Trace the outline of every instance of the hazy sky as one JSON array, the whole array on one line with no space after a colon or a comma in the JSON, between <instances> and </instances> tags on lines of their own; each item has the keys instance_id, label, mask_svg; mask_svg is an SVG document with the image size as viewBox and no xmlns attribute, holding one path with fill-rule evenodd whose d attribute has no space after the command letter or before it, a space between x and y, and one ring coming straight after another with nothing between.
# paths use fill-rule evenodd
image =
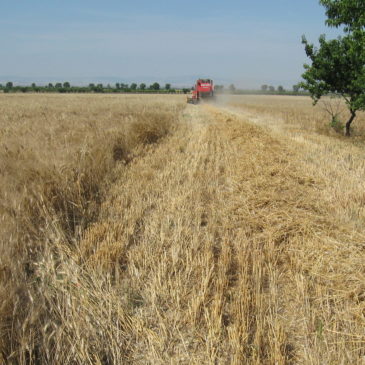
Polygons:
<instances>
[{"instance_id":1,"label":"hazy sky","mask_svg":"<svg viewBox=\"0 0 365 365\"><path fill-rule=\"evenodd\" d=\"M306 57L300 40L303 33L308 39L315 42L320 34L326 33L332 38L339 33L324 26L324 10L316 0L106 0L20 0L12 1L0 0L0 76L5 76L72 80L102 77L117 77L118 81L148 78L165 81L181 82L197 75L208 76L226 83L233 82L238 86L259 88L262 83L290 86L299 80Z\"/></svg>"}]
</instances>

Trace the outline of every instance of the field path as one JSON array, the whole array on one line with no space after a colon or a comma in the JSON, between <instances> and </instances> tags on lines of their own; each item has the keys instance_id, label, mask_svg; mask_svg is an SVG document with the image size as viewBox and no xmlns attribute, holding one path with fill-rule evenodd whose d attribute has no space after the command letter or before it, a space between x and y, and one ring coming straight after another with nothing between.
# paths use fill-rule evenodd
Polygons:
<instances>
[{"instance_id":1,"label":"field path","mask_svg":"<svg viewBox=\"0 0 365 365\"><path fill-rule=\"evenodd\" d=\"M360 240L345 230L338 231L320 199L321 182L306 173L293 146L286 146L268 132L247 122L235 114L207 105L197 107L189 105L181 116L175 132L146 154L120 169L120 173L102 207L99 220L87 230L80 245L80 262L87 267L99 268L101 273L110 275L132 326L124 332L129 346L127 362L135 364L273 364L307 363L321 364L325 352L328 363L341 363L338 357L342 350L344 359L358 351L356 341L341 334L352 333L355 337L362 331L343 310L351 299L347 294L362 280L356 274L362 258ZM349 282L343 282L339 275L348 270ZM346 266L351 259L353 269Z\"/></svg>"}]
</instances>

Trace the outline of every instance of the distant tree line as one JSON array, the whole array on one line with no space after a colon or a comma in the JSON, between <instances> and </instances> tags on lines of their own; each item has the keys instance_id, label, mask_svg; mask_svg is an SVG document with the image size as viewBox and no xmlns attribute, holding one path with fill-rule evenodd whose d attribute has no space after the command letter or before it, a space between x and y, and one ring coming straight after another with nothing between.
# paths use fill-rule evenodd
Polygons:
<instances>
[{"instance_id":1,"label":"distant tree line","mask_svg":"<svg viewBox=\"0 0 365 365\"><path fill-rule=\"evenodd\" d=\"M220 94L224 93L225 94L233 94L237 95L248 94L256 94L279 95L309 95L308 92L300 88L300 85L293 85L291 90L286 90L283 86L279 85L278 87L273 87L275 86L265 84L261 86L260 90L251 90L236 88L234 84L231 84L226 90L224 85L215 85L215 89L216 93Z\"/></svg>"},{"instance_id":2,"label":"distant tree line","mask_svg":"<svg viewBox=\"0 0 365 365\"><path fill-rule=\"evenodd\" d=\"M98 83L91 83L87 86L72 86L70 82L65 82L49 83L46 85L37 85L33 83L27 86L15 85L11 82L8 82L4 85L0 84L0 92L11 93L21 92L25 93L29 92L44 93L159 93L163 94L172 93L187 93L191 91L191 88L172 88L171 84L167 83L162 87L157 81L149 85L145 83L133 83L129 84L118 82L114 85ZM274 86L263 84L259 90L248 90L237 88L234 84L230 84L227 88L223 85L218 84L214 86L217 94L234 94L238 95L245 94L294 95L307 95L307 92L301 89L299 85L293 85L292 90L287 90L281 85L276 88Z\"/></svg>"},{"instance_id":3,"label":"distant tree line","mask_svg":"<svg viewBox=\"0 0 365 365\"><path fill-rule=\"evenodd\" d=\"M274 86L265 84L263 86L262 84L260 91L265 94L289 95L306 95L308 94L305 90L301 89L300 85L298 84L293 85L291 90L287 90L281 85L279 85L276 89Z\"/></svg>"},{"instance_id":4,"label":"distant tree line","mask_svg":"<svg viewBox=\"0 0 365 365\"><path fill-rule=\"evenodd\" d=\"M68 82L64 82L50 83L46 85L37 85L33 83L27 86L19 85L15 85L9 81L4 85L0 84L0 90L5 93L16 92L21 92L25 93L29 92L52 93L126 93L169 93L186 92L190 89L183 89L183 90L172 88L170 83L166 83L163 88L158 82L156 82L148 86L144 83L139 84L135 83L127 84L118 82L113 86L109 84L105 85L101 83L91 83L87 86L73 86Z\"/></svg>"}]
</instances>

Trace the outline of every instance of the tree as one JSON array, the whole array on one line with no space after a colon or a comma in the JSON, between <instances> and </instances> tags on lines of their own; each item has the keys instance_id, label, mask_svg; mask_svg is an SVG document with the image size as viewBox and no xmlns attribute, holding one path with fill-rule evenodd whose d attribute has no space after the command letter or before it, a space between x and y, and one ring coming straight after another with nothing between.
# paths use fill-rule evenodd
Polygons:
<instances>
[{"instance_id":1,"label":"tree","mask_svg":"<svg viewBox=\"0 0 365 365\"><path fill-rule=\"evenodd\" d=\"M277 88L278 92L283 93L285 91L283 86L279 85L281 86L278 86L278 90Z\"/></svg>"},{"instance_id":2,"label":"tree","mask_svg":"<svg viewBox=\"0 0 365 365\"><path fill-rule=\"evenodd\" d=\"M305 81L300 86L309 91L315 104L319 101L322 96L332 93L337 94L343 97L350 112L350 116L346 124L346 135L349 136L351 124L355 118L357 110L365 110L365 33L357 33L356 35L349 33L345 36L334 40L327 41L323 34L319 40L320 46L318 50L304 38L305 50L312 63L311 65L304 65L305 71L302 76Z\"/></svg>"},{"instance_id":3,"label":"tree","mask_svg":"<svg viewBox=\"0 0 365 365\"><path fill-rule=\"evenodd\" d=\"M265 92L268 90L268 85L265 84L261 86L261 90Z\"/></svg>"},{"instance_id":4,"label":"tree","mask_svg":"<svg viewBox=\"0 0 365 365\"><path fill-rule=\"evenodd\" d=\"M64 82L63 85L64 88L67 89L65 88L70 88L70 83L68 82Z\"/></svg>"},{"instance_id":5,"label":"tree","mask_svg":"<svg viewBox=\"0 0 365 365\"><path fill-rule=\"evenodd\" d=\"M365 6L365 2L361 0L320 0L320 3L325 7L327 17L326 24L332 27L344 26L344 30L345 36L329 41L322 35L319 40L320 47L317 49L303 37L302 43L304 44L306 53L312 62L311 65L304 65L305 71L302 76L304 81L299 85L309 91L315 104L319 101L322 96L331 93L339 95L345 100L350 116L346 123L346 127L345 134L349 137L351 125L356 116L356 112L360 110L365 110Z\"/></svg>"},{"instance_id":6,"label":"tree","mask_svg":"<svg viewBox=\"0 0 365 365\"><path fill-rule=\"evenodd\" d=\"M270 92L274 92L275 91L275 87L273 86L269 86L269 90Z\"/></svg>"},{"instance_id":7,"label":"tree","mask_svg":"<svg viewBox=\"0 0 365 365\"><path fill-rule=\"evenodd\" d=\"M154 83L150 86L151 91L152 90L156 90L156 91L160 89L160 87L159 83L156 82Z\"/></svg>"},{"instance_id":8,"label":"tree","mask_svg":"<svg viewBox=\"0 0 365 365\"><path fill-rule=\"evenodd\" d=\"M118 91L120 88L120 83L116 83L115 86L115 87Z\"/></svg>"},{"instance_id":9,"label":"tree","mask_svg":"<svg viewBox=\"0 0 365 365\"><path fill-rule=\"evenodd\" d=\"M166 83L165 86L165 90L170 90L171 88L171 84L170 83Z\"/></svg>"},{"instance_id":10,"label":"tree","mask_svg":"<svg viewBox=\"0 0 365 365\"><path fill-rule=\"evenodd\" d=\"M56 83L55 86L56 89L61 89L62 88L62 84L60 83Z\"/></svg>"},{"instance_id":11,"label":"tree","mask_svg":"<svg viewBox=\"0 0 365 365\"><path fill-rule=\"evenodd\" d=\"M231 84L229 87L229 91L232 93L234 93L236 90L236 88L234 84Z\"/></svg>"},{"instance_id":12,"label":"tree","mask_svg":"<svg viewBox=\"0 0 365 365\"><path fill-rule=\"evenodd\" d=\"M130 86L131 91L132 90L136 90L137 88L137 84L136 83L132 83Z\"/></svg>"},{"instance_id":13,"label":"tree","mask_svg":"<svg viewBox=\"0 0 365 365\"><path fill-rule=\"evenodd\" d=\"M51 83L49 83L48 86L49 89L53 89L53 84Z\"/></svg>"},{"instance_id":14,"label":"tree","mask_svg":"<svg viewBox=\"0 0 365 365\"><path fill-rule=\"evenodd\" d=\"M300 88L300 85L296 84L292 86L293 91L294 93L298 93Z\"/></svg>"},{"instance_id":15,"label":"tree","mask_svg":"<svg viewBox=\"0 0 365 365\"><path fill-rule=\"evenodd\" d=\"M312 62L311 65L304 65L305 71L302 76L305 81L299 85L309 91L315 104L317 103L322 96L331 93L340 95L345 101L351 116L346 123L346 135L349 136L351 124L356 116L356 112L360 110L365 110L365 14L365 2L358 0L320 0L320 3L325 7L327 17L326 24L333 27L344 26L344 31L345 35L334 40L327 41L323 34L319 40L320 47L317 49L303 37L302 43L304 44L306 53Z\"/></svg>"},{"instance_id":16,"label":"tree","mask_svg":"<svg viewBox=\"0 0 365 365\"><path fill-rule=\"evenodd\" d=\"M13 87L13 83L11 82L7 82L5 87L7 88L5 89L12 89Z\"/></svg>"},{"instance_id":17,"label":"tree","mask_svg":"<svg viewBox=\"0 0 365 365\"><path fill-rule=\"evenodd\" d=\"M141 90L145 90L146 88L146 84L145 83L141 83L139 86L140 91Z\"/></svg>"}]
</instances>

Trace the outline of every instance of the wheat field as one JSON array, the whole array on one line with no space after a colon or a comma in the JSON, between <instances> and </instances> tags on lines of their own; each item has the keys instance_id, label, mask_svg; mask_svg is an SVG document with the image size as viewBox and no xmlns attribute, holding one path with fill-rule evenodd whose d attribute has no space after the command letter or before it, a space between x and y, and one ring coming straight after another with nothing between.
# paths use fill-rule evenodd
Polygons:
<instances>
[{"instance_id":1,"label":"wheat field","mask_svg":"<svg viewBox=\"0 0 365 365\"><path fill-rule=\"evenodd\" d=\"M313 108L309 98L289 97L239 96L223 99L214 105L186 105L184 96L102 95L0 95L0 212L2 221L0 239L0 363L13 364L365 364L365 253L364 136L361 115L354 123L354 137L345 138L328 126L329 116L320 106ZM329 100L325 106L337 108L337 101Z\"/></svg>"}]
</instances>

